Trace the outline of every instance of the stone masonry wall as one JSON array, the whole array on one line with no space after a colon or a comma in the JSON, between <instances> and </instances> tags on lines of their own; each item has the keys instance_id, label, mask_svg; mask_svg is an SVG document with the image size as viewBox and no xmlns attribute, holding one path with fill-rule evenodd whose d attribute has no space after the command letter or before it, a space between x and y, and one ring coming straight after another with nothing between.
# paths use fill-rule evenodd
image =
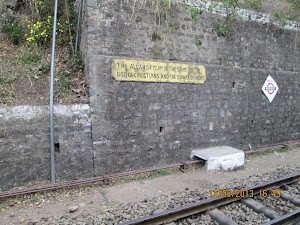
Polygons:
<instances>
[{"instance_id":1,"label":"stone masonry wall","mask_svg":"<svg viewBox=\"0 0 300 225\"><path fill-rule=\"evenodd\" d=\"M290 21L286 30L269 22L260 23L250 20L239 20L232 23L233 32L226 37L218 35L214 25L226 20L222 15L205 13L193 20L189 11L177 1L170 5L154 5L158 1L110 0L84 0L81 49L85 63L85 72L90 94L90 105L55 106L55 159L57 180L82 178L150 167L188 160L192 149L211 146L228 145L242 150L296 140L300 139L300 69L299 24ZM47 106L17 106L13 107L0 107L0 192L17 186L50 179L49 111ZM206 70L206 82L202 84L131 82L116 81L112 76L112 63L115 58L181 63L203 65ZM279 87L279 91L271 104L260 90L268 75L272 75ZM254 13L245 12L252 18ZM268 21L264 16L262 21Z\"/></svg>"},{"instance_id":2,"label":"stone masonry wall","mask_svg":"<svg viewBox=\"0 0 300 225\"><path fill-rule=\"evenodd\" d=\"M0 181L0 191L6 190L10 188L22 185L27 185L34 182L50 179L50 142L49 111L47 106L16 106L14 107L0 107L0 168L1 172ZM92 177L93 172L93 168L91 146L91 126L90 109L88 105L80 105L66 106L60 105L54 107L54 122L55 146L56 180L88 177Z\"/></svg>"},{"instance_id":3,"label":"stone masonry wall","mask_svg":"<svg viewBox=\"0 0 300 225\"><path fill-rule=\"evenodd\" d=\"M219 36L214 29L214 23L225 21L224 17L204 12L198 19L194 20L182 4L173 4L169 7L161 5L157 7L150 4L155 1L107 0L86 0L84 4L81 48L86 66L86 76L90 90L90 101L92 113L92 134L95 172L99 175L155 166L161 164L166 164L188 159L192 149L210 146L227 145L245 150L249 148L249 144L253 147L265 146L299 139L300 125L299 103L300 79L299 73L300 67L299 46L297 32L293 30L285 30L272 24L240 20L232 23L234 32L227 37ZM189 63L205 65L207 79L204 84L191 84L128 82L116 81L112 76L111 65L114 58L135 59L154 61ZM271 104L260 90L269 74L274 78L280 90Z\"/></svg>"}]
</instances>

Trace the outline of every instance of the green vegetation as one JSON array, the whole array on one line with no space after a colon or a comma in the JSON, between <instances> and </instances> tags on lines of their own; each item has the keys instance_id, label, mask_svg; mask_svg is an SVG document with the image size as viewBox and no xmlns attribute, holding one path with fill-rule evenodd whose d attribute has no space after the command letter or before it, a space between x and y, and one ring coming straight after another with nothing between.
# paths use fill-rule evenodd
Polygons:
<instances>
[{"instance_id":1,"label":"green vegetation","mask_svg":"<svg viewBox=\"0 0 300 225\"><path fill-rule=\"evenodd\" d=\"M217 22L214 27L215 31L221 36L227 36L233 31L231 27L231 21L238 19L237 10L239 8L247 8L256 11L266 13L273 15L278 20L283 28L287 24L287 20L294 20L300 22L300 0L212 0L213 4L208 7L208 11L211 11L219 5L216 3L221 3L219 6L224 9L225 9L227 17L226 19L226 23ZM191 12L191 16L195 21L203 12L205 7L203 6L209 3L206 1L202 1L194 2L188 5L186 0L182 0L188 10Z\"/></svg>"},{"instance_id":2,"label":"green vegetation","mask_svg":"<svg viewBox=\"0 0 300 225\"><path fill-rule=\"evenodd\" d=\"M233 32L233 29L229 28L230 27L226 24L218 22L217 21L214 25L214 31L216 31L219 36L224 36L228 35L228 34Z\"/></svg>"},{"instance_id":3,"label":"green vegetation","mask_svg":"<svg viewBox=\"0 0 300 225\"><path fill-rule=\"evenodd\" d=\"M246 0L241 3L241 5L245 8L253 9L254 10L258 11L262 10L262 1L260 0Z\"/></svg>"},{"instance_id":4,"label":"green vegetation","mask_svg":"<svg viewBox=\"0 0 300 225\"><path fill-rule=\"evenodd\" d=\"M34 197L31 197L30 201L31 203L35 203L37 201L37 197L36 196L32 196Z\"/></svg>"},{"instance_id":5,"label":"green vegetation","mask_svg":"<svg viewBox=\"0 0 300 225\"><path fill-rule=\"evenodd\" d=\"M276 11L274 17L275 15L275 19L276 17L280 22L282 27L284 27L287 23L286 19L283 13L279 11Z\"/></svg>"},{"instance_id":6,"label":"green vegetation","mask_svg":"<svg viewBox=\"0 0 300 225\"><path fill-rule=\"evenodd\" d=\"M24 52L23 55L21 55L20 59L23 63L28 64L36 63L39 62L40 58L41 60L39 53L37 52L33 53L35 52Z\"/></svg>"},{"instance_id":7,"label":"green vegetation","mask_svg":"<svg viewBox=\"0 0 300 225\"><path fill-rule=\"evenodd\" d=\"M204 40L201 39L197 39L196 37L196 44L200 46L204 44Z\"/></svg>"},{"instance_id":8,"label":"green vegetation","mask_svg":"<svg viewBox=\"0 0 300 225\"><path fill-rule=\"evenodd\" d=\"M300 1L298 0L238 0L238 7L241 8L247 8L256 11L260 12L267 13L274 16L275 18L279 19L283 27L285 20L292 20L300 22Z\"/></svg>"},{"instance_id":9,"label":"green vegetation","mask_svg":"<svg viewBox=\"0 0 300 225\"><path fill-rule=\"evenodd\" d=\"M50 0L41 1L35 0L24 0L19 3L20 5L14 13L9 17L7 21L3 21L5 30L11 37L11 39L14 44L18 44L21 42L27 42L30 46L35 45L48 47L52 39L53 23L53 17L54 1ZM57 38L59 43L70 44L72 41L75 31L73 23L76 24L76 8L74 5L74 0L63 1L59 1L58 10L57 31Z\"/></svg>"},{"instance_id":10,"label":"green vegetation","mask_svg":"<svg viewBox=\"0 0 300 225\"><path fill-rule=\"evenodd\" d=\"M238 18L237 9L239 4L239 0L223 0L221 5L219 6L224 9L225 9L226 13L226 23L216 22L214 26L214 30L218 33L219 36L226 36L232 33L234 31L231 27L231 21L239 19ZM204 8L203 3L207 6L208 2L199 1L198 4L194 3L191 5L187 4L187 0L182 0L185 5L186 9L190 10L192 19L197 20L199 15L203 14ZM215 9L218 5L219 4L212 4L208 7L208 11L211 11Z\"/></svg>"},{"instance_id":11,"label":"green vegetation","mask_svg":"<svg viewBox=\"0 0 300 225\"><path fill-rule=\"evenodd\" d=\"M2 66L0 72L0 104L6 105L19 104L24 104L24 100L31 104L48 104L48 94L46 90L49 90L50 63L51 57L51 46L53 26L54 0L48 0L42 1L36 0L24 0L19 2L12 13L7 13L6 16L0 19L0 26L5 35L0 45L1 54L0 58ZM76 31L77 15L77 4L75 0L58 1L58 11L56 37L57 43L56 48L55 77L54 86L55 92L54 101L57 103L87 103L87 90L86 92L83 72L84 66L79 52L75 55L73 43ZM21 92L24 88L26 92Z\"/></svg>"},{"instance_id":12,"label":"green vegetation","mask_svg":"<svg viewBox=\"0 0 300 225\"><path fill-rule=\"evenodd\" d=\"M5 84L11 84L15 81L18 80L19 76L19 74L15 74L17 75L12 75L5 77L0 77L0 85Z\"/></svg>"},{"instance_id":13,"label":"green vegetation","mask_svg":"<svg viewBox=\"0 0 300 225\"><path fill-rule=\"evenodd\" d=\"M158 47L156 44L151 48L151 50L153 54L155 59L162 59L163 55L163 48Z\"/></svg>"},{"instance_id":14,"label":"green vegetation","mask_svg":"<svg viewBox=\"0 0 300 225\"><path fill-rule=\"evenodd\" d=\"M232 169L234 170L231 171L236 171L245 170L246 168L246 166L244 165L240 167L236 167Z\"/></svg>"},{"instance_id":15,"label":"green vegetation","mask_svg":"<svg viewBox=\"0 0 300 225\"><path fill-rule=\"evenodd\" d=\"M24 34L24 29L22 25L21 24L17 24L12 21L13 22L8 23L5 27L5 31L10 35L11 39L14 44L18 44L19 42L19 41Z\"/></svg>"},{"instance_id":16,"label":"green vegetation","mask_svg":"<svg viewBox=\"0 0 300 225\"><path fill-rule=\"evenodd\" d=\"M287 148L282 148L271 150L270 150L259 152L254 153L249 155L250 154L246 155L246 158L250 159L248 158L250 158L262 156L272 154L277 152L280 153L289 151L289 150L294 148L291 147Z\"/></svg>"},{"instance_id":17,"label":"green vegetation","mask_svg":"<svg viewBox=\"0 0 300 225\"><path fill-rule=\"evenodd\" d=\"M109 203L105 203L106 208L107 207L111 207L120 206L122 205L122 203L116 202L107 202Z\"/></svg>"},{"instance_id":18,"label":"green vegetation","mask_svg":"<svg viewBox=\"0 0 300 225\"><path fill-rule=\"evenodd\" d=\"M165 168L167 169L162 169L157 171L158 174L163 176L168 175L174 174L174 170L173 172L171 168Z\"/></svg>"}]
</instances>

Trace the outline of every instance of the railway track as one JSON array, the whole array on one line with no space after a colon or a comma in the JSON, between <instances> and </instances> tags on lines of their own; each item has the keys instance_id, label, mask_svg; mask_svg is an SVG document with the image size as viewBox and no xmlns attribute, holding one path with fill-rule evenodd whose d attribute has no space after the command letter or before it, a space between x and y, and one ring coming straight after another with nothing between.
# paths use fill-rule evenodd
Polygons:
<instances>
[{"instance_id":1,"label":"railway track","mask_svg":"<svg viewBox=\"0 0 300 225\"><path fill-rule=\"evenodd\" d=\"M220 224L236 225L238 223L224 213L221 208L227 205L239 203L251 209L257 213L263 214L271 220L265 224L269 225L274 224L295 224L300 221L300 196L298 197L289 194L287 186L292 185L298 185L299 189L300 172L296 174L292 175L258 185L253 187L237 190L211 190L210 192L211 198L198 202L150 216L130 221L122 224L122 225L159 224L165 224L177 221L184 218L193 217L202 213L208 214L211 218L213 220ZM280 212L280 206L277 210L264 206L264 199L271 201L279 201L275 204L282 205L286 203L292 205L296 209L291 212L285 213Z\"/></svg>"}]
</instances>

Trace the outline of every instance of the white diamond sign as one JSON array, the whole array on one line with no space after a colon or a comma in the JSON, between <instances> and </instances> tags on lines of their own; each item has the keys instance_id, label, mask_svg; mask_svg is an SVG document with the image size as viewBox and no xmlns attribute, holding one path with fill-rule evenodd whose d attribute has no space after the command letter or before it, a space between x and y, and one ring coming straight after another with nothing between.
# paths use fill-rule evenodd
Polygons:
<instances>
[{"instance_id":1,"label":"white diamond sign","mask_svg":"<svg viewBox=\"0 0 300 225\"><path fill-rule=\"evenodd\" d=\"M269 75L266 80L262 88L262 90L270 102L271 103L276 95L279 89L278 85L276 83L273 78Z\"/></svg>"}]
</instances>

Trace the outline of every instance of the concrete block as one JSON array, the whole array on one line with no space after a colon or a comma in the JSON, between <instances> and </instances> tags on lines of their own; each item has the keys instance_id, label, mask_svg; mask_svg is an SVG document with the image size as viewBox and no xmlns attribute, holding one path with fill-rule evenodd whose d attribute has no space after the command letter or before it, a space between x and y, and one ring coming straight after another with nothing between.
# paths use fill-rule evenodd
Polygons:
<instances>
[{"instance_id":1,"label":"concrete block","mask_svg":"<svg viewBox=\"0 0 300 225\"><path fill-rule=\"evenodd\" d=\"M204 149L197 149L192 151L191 154L191 159L200 158L206 161L205 166L207 171L220 170L220 169L225 170L232 170L232 169L240 167L244 165L244 161L245 155L243 151L227 146L221 146L217 147L213 147Z\"/></svg>"}]
</instances>

